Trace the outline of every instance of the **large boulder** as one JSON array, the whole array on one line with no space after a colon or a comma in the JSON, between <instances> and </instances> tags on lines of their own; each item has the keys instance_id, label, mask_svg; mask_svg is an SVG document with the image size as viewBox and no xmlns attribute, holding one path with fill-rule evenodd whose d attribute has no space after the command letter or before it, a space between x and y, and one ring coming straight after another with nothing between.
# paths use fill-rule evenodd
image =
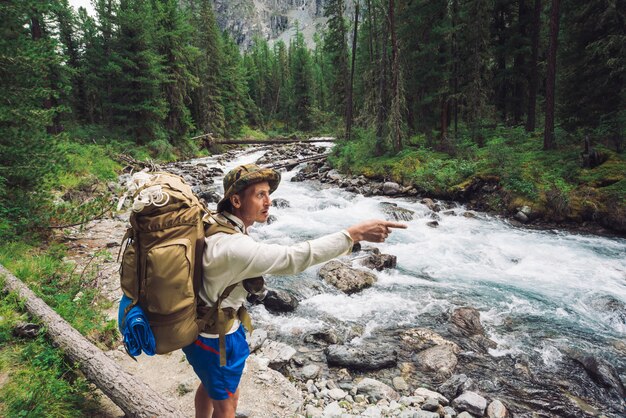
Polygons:
<instances>
[{"instance_id":1,"label":"large boulder","mask_svg":"<svg viewBox=\"0 0 626 418\"><path fill-rule=\"evenodd\" d=\"M276 313L291 312L295 310L298 306L298 300L294 296L287 292L283 290L273 290L269 290L266 296L262 302L266 309L271 312Z\"/></svg>"},{"instance_id":2,"label":"large boulder","mask_svg":"<svg viewBox=\"0 0 626 418\"><path fill-rule=\"evenodd\" d=\"M381 382L374 379L369 378L365 378L357 384L357 393L365 395L370 397L377 401L383 399L391 400L395 400L399 399L399 395L394 389L387 385Z\"/></svg>"},{"instance_id":3,"label":"large boulder","mask_svg":"<svg viewBox=\"0 0 626 418\"><path fill-rule=\"evenodd\" d=\"M267 358L269 361L269 367L275 370L279 370L287 364L296 353L296 350L292 347L286 344L276 341L266 340L258 352L259 357Z\"/></svg>"},{"instance_id":4,"label":"large boulder","mask_svg":"<svg viewBox=\"0 0 626 418\"><path fill-rule=\"evenodd\" d=\"M448 345L437 345L420 352L415 356L415 360L419 368L424 371L431 372L435 372L441 375L448 376L456 366L458 362L457 358L452 347Z\"/></svg>"},{"instance_id":5,"label":"large boulder","mask_svg":"<svg viewBox=\"0 0 626 418\"><path fill-rule=\"evenodd\" d=\"M626 395L626 391L617 371L612 365L603 359L586 354L578 350L571 350L566 354L571 358L582 364L582 365L590 377L599 385L610 389L614 389L623 399Z\"/></svg>"},{"instance_id":6,"label":"large boulder","mask_svg":"<svg viewBox=\"0 0 626 418\"><path fill-rule=\"evenodd\" d=\"M395 195L399 194L403 192L403 188L397 183L388 181L383 183L382 190L384 195L389 196Z\"/></svg>"},{"instance_id":7,"label":"large boulder","mask_svg":"<svg viewBox=\"0 0 626 418\"><path fill-rule=\"evenodd\" d=\"M327 359L327 363L331 366L345 367L353 370L362 371L369 371L392 367L397 364L397 352L391 347L378 344L364 344L357 346L331 345L325 349L325 354Z\"/></svg>"},{"instance_id":8,"label":"large boulder","mask_svg":"<svg viewBox=\"0 0 626 418\"><path fill-rule=\"evenodd\" d=\"M397 264L397 258L395 255L385 254L381 254L379 251L371 253L365 258L360 261L360 264L368 268L373 269L380 271L387 269L395 268Z\"/></svg>"},{"instance_id":9,"label":"large boulder","mask_svg":"<svg viewBox=\"0 0 626 418\"><path fill-rule=\"evenodd\" d=\"M373 285L376 281L376 276L371 272L355 269L346 264L336 260L332 260L324 265L317 274L328 283L334 286L340 290L348 294L355 293Z\"/></svg>"}]
</instances>

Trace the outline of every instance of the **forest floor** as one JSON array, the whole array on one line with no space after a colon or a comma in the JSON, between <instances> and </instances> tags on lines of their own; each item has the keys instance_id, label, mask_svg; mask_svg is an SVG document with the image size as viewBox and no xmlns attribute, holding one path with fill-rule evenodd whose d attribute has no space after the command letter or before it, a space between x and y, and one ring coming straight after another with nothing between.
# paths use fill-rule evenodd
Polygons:
<instances>
[{"instance_id":1,"label":"forest floor","mask_svg":"<svg viewBox=\"0 0 626 418\"><path fill-rule=\"evenodd\" d=\"M105 251L110 251L110 257L104 257L104 262L92 263L101 295L111 301L113 305L106 313L110 319L117 319L118 300L121 296L117 258L119 246L126 229L125 215L93 221L84 226L82 230L75 229L69 232L68 253L67 257L75 262L78 269L82 269L90 263L95 254ZM190 417L194 414L194 393L199 382L181 350L165 355L150 357L140 355L135 362L125 353L121 344L105 353L125 370L144 382ZM240 387L241 393L237 417L269 417L282 416L294 412L302 403L302 393L281 374L266 366L253 354L248 361ZM102 408L99 417L103 418L124 417L124 412L103 394L100 401Z\"/></svg>"}]
</instances>

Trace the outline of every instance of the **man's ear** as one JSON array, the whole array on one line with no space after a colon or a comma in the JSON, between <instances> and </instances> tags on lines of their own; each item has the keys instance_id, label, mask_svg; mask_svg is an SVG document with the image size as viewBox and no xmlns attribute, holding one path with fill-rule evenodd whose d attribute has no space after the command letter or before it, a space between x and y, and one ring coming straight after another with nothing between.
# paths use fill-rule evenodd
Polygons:
<instances>
[{"instance_id":1,"label":"man's ear","mask_svg":"<svg viewBox=\"0 0 626 418\"><path fill-rule=\"evenodd\" d=\"M237 194L235 194L230 197L231 206L232 204L233 208L237 208L237 209L241 207L241 200L239 195Z\"/></svg>"}]
</instances>

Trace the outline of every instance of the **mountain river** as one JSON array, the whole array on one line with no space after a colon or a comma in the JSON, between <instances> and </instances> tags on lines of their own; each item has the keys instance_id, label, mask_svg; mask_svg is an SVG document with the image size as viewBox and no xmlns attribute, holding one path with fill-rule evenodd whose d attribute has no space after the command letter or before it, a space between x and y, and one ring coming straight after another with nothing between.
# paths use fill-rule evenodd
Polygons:
<instances>
[{"instance_id":1,"label":"mountain river","mask_svg":"<svg viewBox=\"0 0 626 418\"><path fill-rule=\"evenodd\" d=\"M296 296L300 303L294 313L271 315L261 304L251 309L257 327L268 329L274 337L296 347L304 346L303 335L333 329L345 344L356 346L365 341L384 342L397 339L399 330L421 327L432 329L447 338L448 317L455 308L469 306L478 309L487 337L498 344L482 356L465 349L454 373L465 373L479 383L479 388L508 401L512 412L540 416L621 415L624 411L624 399L610 386L592 379L580 364L572 360L571 352L583 353L612 365L622 381L626 378L626 239L576 234L557 230L540 231L516 228L501 218L481 213L465 216L467 209L455 203L451 210L439 213L439 227L427 226L433 212L415 198L366 197L314 181L290 182L298 169L283 172L281 185L271 197L288 200L290 207L270 209L277 220L269 225L255 225L249 233L257 240L286 245L336 231L363 220L386 217L383 202L392 202L415 213L406 230L394 230L386 243L374 245L383 253L397 255L397 268L376 273L378 280L372 287L349 296L323 282L317 275L317 265L296 276L266 278L270 287L286 290ZM214 157L192 161L220 167L226 172L236 165L255 162L265 151L247 151L220 166ZM412 383L436 387L442 378L417 374ZM220 176L214 187L219 194L223 193ZM382 379L392 376L380 372L376 376Z\"/></svg>"}]
</instances>

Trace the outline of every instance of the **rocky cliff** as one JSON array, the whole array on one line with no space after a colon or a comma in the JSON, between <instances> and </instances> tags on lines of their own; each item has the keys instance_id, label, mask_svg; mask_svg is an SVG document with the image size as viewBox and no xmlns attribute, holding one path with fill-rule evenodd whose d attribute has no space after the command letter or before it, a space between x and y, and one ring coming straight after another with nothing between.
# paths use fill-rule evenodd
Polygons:
<instances>
[{"instance_id":1,"label":"rocky cliff","mask_svg":"<svg viewBox=\"0 0 626 418\"><path fill-rule=\"evenodd\" d=\"M304 35L309 47L314 47L313 34L323 28L327 18L323 17L326 0L213 0L215 12L218 24L222 30L227 30L244 50L250 46L255 36L259 36L264 39L273 41L281 39L287 43L295 33L296 23ZM349 18L353 12L353 1L345 0L346 6L346 17Z\"/></svg>"}]
</instances>

